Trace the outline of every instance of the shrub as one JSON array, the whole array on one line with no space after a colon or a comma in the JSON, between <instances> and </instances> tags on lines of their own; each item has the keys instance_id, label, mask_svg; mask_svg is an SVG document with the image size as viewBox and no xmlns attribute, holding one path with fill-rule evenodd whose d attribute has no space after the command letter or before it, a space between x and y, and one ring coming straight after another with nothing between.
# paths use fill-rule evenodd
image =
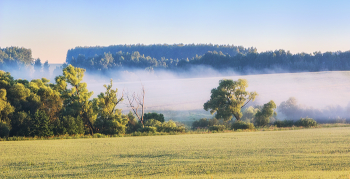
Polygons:
<instances>
[{"instance_id":1,"label":"shrub","mask_svg":"<svg viewBox=\"0 0 350 179\"><path fill-rule=\"evenodd\" d=\"M10 132L9 128L6 124L5 122L1 122L0 120L0 137L3 138L4 137L8 137L9 136L9 132Z\"/></svg>"},{"instance_id":2,"label":"shrub","mask_svg":"<svg viewBox=\"0 0 350 179\"><path fill-rule=\"evenodd\" d=\"M182 126L176 126L176 123L174 121L170 120L170 121L162 123L161 125L157 126L158 133L159 132L185 132L185 128Z\"/></svg>"},{"instance_id":3,"label":"shrub","mask_svg":"<svg viewBox=\"0 0 350 179\"><path fill-rule=\"evenodd\" d=\"M294 124L293 120L288 120L280 121L278 120L274 122L274 125L278 127L292 127Z\"/></svg>"},{"instance_id":4,"label":"shrub","mask_svg":"<svg viewBox=\"0 0 350 179\"><path fill-rule=\"evenodd\" d=\"M225 125L212 125L214 126L210 126L209 129L211 131L222 131L226 128Z\"/></svg>"},{"instance_id":5,"label":"shrub","mask_svg":"<svg viewBox=\"0 0 350 179\"><path fill-rule=\"evenodd\" d=\"M237 121L232 124L232 129L236 130L241 129L255 129L254 125L252 123L240 121Z\"/></svg>"},{"instance_id":6,"label":"shrub","mask_svg":"<svg viewBox=\"0 0 350 179\"><path fill-rule=\"evenodd\" d=\"M310 127L317 126L317 123L314 119L310 118L301 118L301 119L295 122L295 125L299 127L299 126L306 127Z\"/></svg>"},{"instance_id":7,"label":"shrub","mask_svg":"<svg viewBox=\"0 0 350 179\"><path fill-rule=\"evenodd\" d=\"M162 126L162 122L159 121L154 119L149 119L143 123L145 124L143 125L148 126L156 127L159 128L157 127Z\"/></svg>"},{"instance_id":8,"label":"shrub","mask_svg":"<svg viewBox=\"0 0 350 179\"><path fill-rule=\"evenodd\" d=\"M149 133L154 133L158 130L157 129L156 127L146 126L143 128L139 128L138 131L142 133L144 132Z\"/></svg>"},{"instance_id":9,"label":"shrub","mask_svg":"<svg viewBox=\"0 0 350 179\"><path fill-rule=\"evenodd\" d=\"M194 121L192 125L193 130L194 129L199 128L205 128L209 126L209 121L205 118L203 118L198 121Z\"/></svg>"},{"instance_id":10,"label":"shrub","mask_svg":"<svg viewBox=\"0 0 350 179\"><path fill-rule=\"evenodd\" d=\"M150 119L154 119L158 121L163 123L164 121L164 115L160 113L159 114L154 112L152 113L148 113L144 114L144 122L145 122Z\"/></svg>"}]
</instances>

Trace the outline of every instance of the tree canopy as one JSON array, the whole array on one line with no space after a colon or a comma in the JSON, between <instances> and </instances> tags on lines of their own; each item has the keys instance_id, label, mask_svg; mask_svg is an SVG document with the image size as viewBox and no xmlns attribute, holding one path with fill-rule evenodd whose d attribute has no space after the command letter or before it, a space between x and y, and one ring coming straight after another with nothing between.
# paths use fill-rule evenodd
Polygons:
<instances>
[{"instance_id":1,"label":"tree canopy","mask_svg":"<svg viewBox=\"0 0 350 179\"><path fill-rule=\"evenodd\" d=\"M209 109L211 114L216 113L215 117L219 119L231 120L233 115L239 121L242 116L241 110L249 101L254 101L257 94L256 92L250 92L246 91L248 84L247 80L243 79L239 79L236 81L225 79L220 81L218 87L211 90L211 95L210 99L204 104L204 108L207 112Z\"/></svg>"}]
</instances>

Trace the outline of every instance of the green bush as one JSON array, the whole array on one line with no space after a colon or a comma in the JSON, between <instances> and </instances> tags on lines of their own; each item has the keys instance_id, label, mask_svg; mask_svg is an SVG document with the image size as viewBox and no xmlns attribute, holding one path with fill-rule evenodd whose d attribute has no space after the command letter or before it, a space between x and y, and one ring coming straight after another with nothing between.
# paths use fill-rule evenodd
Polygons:
<instances>
[{"instance_id":1,"label":"green bush","mask_svg":"<svg viewBox=\"0 0 350 179\"><path fill-rule=\"evenodd\" d=\"M317 123L314 119L310 118L301 118L301 119L295 122L295 125L299 127L301 126L304 127L310 127L317 126Z\"/></svg>"},{"instance_id":2,"label":"green bush","mask_svg":"<svg viewBox=\"0 0 350 179\"><path fill-rule=\"evenodd\" d=\"M150 119L153 119L163 123L165 121L164 119L164 115L160 113L159 114L154 112L152 113L148 113L144 114L144 122L145 122Z\"/></svg>"},{"instance_id":3,"label":"green bush","mask_svg":"<svg viewBox=\"0 0 350 179\"><path fill-rule=\"evenodd\" d=\"M214 126L210 126L209 129L211 131L222 131L226 128L225 125L212 125Z\"/></svg>"},{"instance_id":4,"label":"green bush","mask_svg":"<svg viewBox=\"0 0 350 179\"><path fill-rule=\"evenodd\" d=\"M232 129L236 130L241 129L255 129L254 124L247 122L239 121L237 121L232 124Z\"/></svg>"},{"instance_id":5,"label":"green bush","mask_svg":"<svg viewBox=\"0 0 350 179\"><path fill-rule=\"evenodd\" d=\"M0 120L0 137L3 138L4 137L8 137L9 136L9 132L10 132L9 128L6 124L5 122L1 122Z\"/></svg>"},{"instance_id":6,"label":"green bush","mask_svg":"<svg viewBox=\"0 0 350 179\"><path fill-rule=\"evenodd\" d=\"M192 125L193 130L194 129L199 128L205 128L209 126L209 121L205 118L203 118L197 121L194 121Z\"/></svg>"},{"instance_id":7,"label":"green bush","mask_svg":"<svg viewBox=\"0 0 350 179\"><path fill-rule=\"evenodd\" d=\"M154 133L158 130L157 129L156 127L146 126L143 128L139 128L138 131L142 133L146 132L147 133Z\"/></svg>"},{"instance_id":8,"label":"green bush","mask_svg":"<svg viewBox=\"0 0 350 179\"><path fill-rule=\"evenodd\" d=\"M275 121L273 125L274 125L278 127L292 127L294 124L293 120L286 120L282 121L276 120L278 121Z\"/></svg>"}]
</instances>

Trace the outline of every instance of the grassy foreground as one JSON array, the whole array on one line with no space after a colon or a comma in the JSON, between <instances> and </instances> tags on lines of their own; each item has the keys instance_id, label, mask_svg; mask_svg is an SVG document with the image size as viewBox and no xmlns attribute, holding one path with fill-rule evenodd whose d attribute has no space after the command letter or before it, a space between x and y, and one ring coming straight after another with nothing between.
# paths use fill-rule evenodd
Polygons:
<instances>
[{"instance_id":1,"label":"grassy foreground","mask_svg":"<svg viewBox=\"0 0 350 179\"><path fill-rule=\"evenodd\" d=\"M322 128L298 130L278 131L243 132L208 134L196 134L134 137L100 138L64 140L0 141L0 178L50 178L54 177L61 178L350 178L350 127L342 128Z\"/></svg>"}]
</instances>

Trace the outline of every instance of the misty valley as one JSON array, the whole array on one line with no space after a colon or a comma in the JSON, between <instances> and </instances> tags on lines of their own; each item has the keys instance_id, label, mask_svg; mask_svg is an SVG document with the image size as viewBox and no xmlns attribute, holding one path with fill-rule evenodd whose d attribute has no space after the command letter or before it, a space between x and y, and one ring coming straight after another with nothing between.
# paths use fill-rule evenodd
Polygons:
<instances>
[{"instance_id":1,"label":"misty valley","mask_svg":"<svg viewBox=\"0 0 350 179\"><path fill-rule=\"evenodd\" d=\"M322 176L347 176L349 153L346 145L349 141L350 131L350 52L332 52L307 54L303 53L295 54L282 50L270 51L258 53L256 49L230 45L192 44L176 44L172 45L120 45L105 47L77 47L68 51L65 64L53 64L32 58L30 49L15 47L8 47L0 50L0 149L4 162L1 166L0 177L19 178L43 177L74 178L78 177L89 178L152 178L156 177L203 178L214 177L219 178L276 177L281 176L315 178ZM16 143L23 140L30 140L22 144L28 151L21 150ZM38 151L41 159L26 156L34 156L33 151Z\"/></svg>"}]
</instances>

